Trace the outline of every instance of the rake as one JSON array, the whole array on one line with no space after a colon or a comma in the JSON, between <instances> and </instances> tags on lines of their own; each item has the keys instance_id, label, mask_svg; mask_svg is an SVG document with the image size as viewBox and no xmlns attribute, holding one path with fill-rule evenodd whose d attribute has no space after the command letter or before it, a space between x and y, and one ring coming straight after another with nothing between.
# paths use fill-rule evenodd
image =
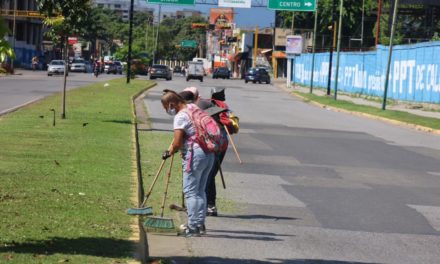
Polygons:
<instances>
[{"instance_id":1,"label":"rake","mask_svg":"<svg viewBox=\"0 0 440 264\"><path fill-rule=\"evenodd\" d=\"M165 203L167 195L168 188L170 180L172 167L173 164L174 154L171 156L171 160L169 169L165 185L165 189L161 208L161 212L160 217L148 217L144 223L144 226L152 228L161 229L174 229L174 223L172 218L167 218L163 217L164 213Z\"/></svg>"},{"instance_id":2,"label":"rake","mask_svg":"<svg viewBox=\"0 0 440 264\"><path fill-rule=\"evenodd\" d=\"M145 205L147 201L150 196L154 186L164 166L166 160L163 160L160 166L158 171L155 176L151 185L140 207L138 208L131 208L127 209L127 214L132 215L151 215L154 213L153 212L151 207L145 207Z\"/></svg>"}]
</instances>

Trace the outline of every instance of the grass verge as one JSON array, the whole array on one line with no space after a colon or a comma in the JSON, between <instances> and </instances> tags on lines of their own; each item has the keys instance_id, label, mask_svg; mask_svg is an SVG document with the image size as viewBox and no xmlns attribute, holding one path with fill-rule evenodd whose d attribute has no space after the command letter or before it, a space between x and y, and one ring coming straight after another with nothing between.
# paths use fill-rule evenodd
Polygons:
<instances>
[{"instance_id":1,"label":"grass verge","mask_svg":"<svg viewBox=\"0 0 440 264\"><path fill-rule=\"evenodd\" d=\"M308 100L316 102L325 105L346 110L351 111L358 112L394 120L406 123L417 125L433 129L440 130L440 123L439 119L434 118L424 117L401 111L392 110L388 110L384 111L382 109L370 106L360 105L355 104L351 102L342 100L335 100L331 97L322 96L318 96L314 94L299 92L295 91L294 93Z\"/></svg>"},{"instance_id":2,"label":"grass verge","mask_svg":"<svg viewBox=\"0 0 440 264\"><path fill-rule=\"evenodd\" d=\"M131 234L130 225L133 219L124 212L131 205L133 160L132 139L132 104L131 97L149 85L147 81L133 80L130 85L125 84L124 78L107 82L111 85L104 88L101 82L68 92L67 97L67 119L61 120L57 112L56 126L52 126L52 108L58 109L61 101L59 94L46 99L1 118L0 123L0 174L1 178L0 197L0 218L3 222L0 226L0 263L58 263L62 262L77 263L123 263L131 259L132 244L128 239Z\"/></svg>"}]
</instances>

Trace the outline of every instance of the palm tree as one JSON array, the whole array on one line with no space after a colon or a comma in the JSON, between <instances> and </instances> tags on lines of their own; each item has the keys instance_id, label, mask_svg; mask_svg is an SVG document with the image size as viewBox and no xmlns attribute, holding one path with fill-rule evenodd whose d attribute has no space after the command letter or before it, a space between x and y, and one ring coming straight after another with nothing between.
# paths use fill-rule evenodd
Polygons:
<instances>
[{"instance_id":1,"label":"palm tree","mask_svg":"<svg viewBox=\"0 0 440 264\"><path fill-rule=\"evenodd\" d=\"M8 57L12 59L16 58L15 57L15 53L14 53L13 49L9 43L5 38L8 32L8 29L2 17L0 17L0 64L1 66L5 62Z\"/></svg>"}]
</instances>

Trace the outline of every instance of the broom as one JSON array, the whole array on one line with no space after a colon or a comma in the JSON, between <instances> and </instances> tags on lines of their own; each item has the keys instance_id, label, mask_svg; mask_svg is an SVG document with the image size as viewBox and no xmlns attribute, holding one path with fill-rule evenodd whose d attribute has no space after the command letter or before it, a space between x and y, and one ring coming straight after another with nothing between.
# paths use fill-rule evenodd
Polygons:
<instances>
[{"instance_id":1,"label":"broom","mask_svg":"<svg viewBox=\"0 0 440 264\"><path fill-rule=\"evenodd\" d=\"M161 212L160 217L148 217L144 223L144 226L152 228L161 229L174 229L174 223L172 218L165 218L163 217L168 188L170 180L171 175L171 171L173 162L174 154L171 156L171 160L169 170L167 176L164 195L161 208Z\"/></svg>"},{"instance_id":2,"label":"broom","mask_svg":"<svg viewBox=\"0 0 440 264\"><path fill-rule=\"evenodd\" d=\"M149 197L150 196L154 186L164 166L166 160L163 160L160 166L158 171L155 176L151 185L140 207L138 208L131 208L127 209L127 214L132 215L151 215L154 213L153 212L151 207L145 207L145 205Z\"/></svg>"}]
</instances>

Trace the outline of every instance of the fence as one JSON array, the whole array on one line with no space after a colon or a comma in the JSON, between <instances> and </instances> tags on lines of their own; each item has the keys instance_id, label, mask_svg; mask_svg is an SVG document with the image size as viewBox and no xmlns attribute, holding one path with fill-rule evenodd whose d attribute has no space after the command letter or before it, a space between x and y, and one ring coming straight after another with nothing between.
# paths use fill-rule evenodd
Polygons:
<instances>
[{"instance_id":1,"label":"fence","mask_svg":"<svg viewBox=\"0 0 440 264\"><path fill-rule=\"evenodd\" d=\"M388 98L408 101L421 102L440 103L440 74L439 70L440 60L440 42L425 43L410 45L400 45L394 47L389 81ZM342 52L340 56L340 62L338 84L338 90L350 93L356 93L379 96L383 96L388 54L388 47L384 46L378 46L376 51L364 52ZM305 85L310 85L311 78L312 54L303 54L294 58L294 65L292 73L292 79L295 83L299 83ZM317 53L315 56L314 85L320 87L327 87L329 64L329 53ZM331 88L334 89L334 82L336 67L336 53L334 53ZM294 57L288 57L290 60Z\"/></svg>"}]
</instances>

